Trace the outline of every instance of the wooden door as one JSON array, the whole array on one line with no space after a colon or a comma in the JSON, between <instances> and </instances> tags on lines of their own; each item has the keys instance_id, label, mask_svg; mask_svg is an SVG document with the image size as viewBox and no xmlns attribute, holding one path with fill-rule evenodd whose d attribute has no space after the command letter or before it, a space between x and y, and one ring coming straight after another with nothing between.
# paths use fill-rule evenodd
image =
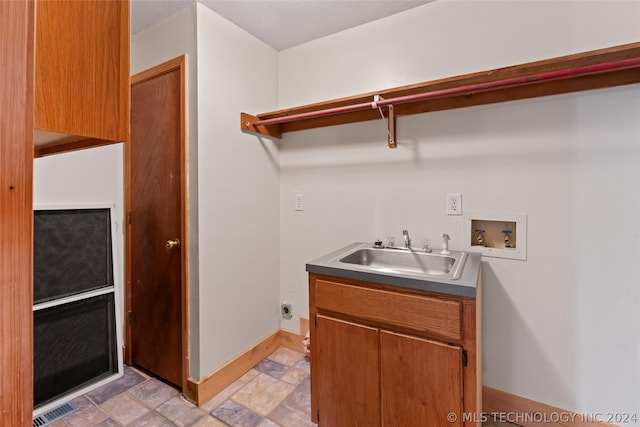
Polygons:
<instances>
[{"instance_id":1,"label":"wooden door","mask_svg":"<svg viewBox=\"0 0 640 427\"><path fill-rule=\"evenodd\" d=\"M313 386L318 395L319 426L336 427L373 427L380 426L379 362L378 357L379 337L377 329L318 315L317 319L315 344L318 348L312 363L317 363L316 376L312 378Z\"/></svg>"},{"instance_id":2,"label":"wooden door","mask_svg":"<svg viewBox=\"0 0 640 427\"><path fill-rule=\"evenodd\" d=\"M381 331L380 338L381 390L382 426L389 427L401 426L406 427L462 427L462 348L434 341Z\"/></svg>"},{"instance_id":3,"label":"wooden door","mask_svg":"<svg viewBox=\"0 0 640 427\"><path fill-rule=\"evenodd\" d=\"M129 180L128 201L130 216L128 247L130 254L128 276L130 356L131 362L180 387L184 387L187 374L187 348L186 263L186 210L184 127L184 57L139 74L132 78L131 99L131 135L127 165Z\"/></svg>"},{"instance_id":4,"label":"wooden door","mask_svg":"<svg viewBox=\"0 0 640 427\"><path fill-rule=\"evenodd\" d=\"M33 101L34 7L31 1L0 1L0 64L2 76L0 80L0 316L0 426L19 426L24 427L32 425L33 397L33 326L32 297L33 255L32 177L33 173Z\"/></svg>"}]
</instances>

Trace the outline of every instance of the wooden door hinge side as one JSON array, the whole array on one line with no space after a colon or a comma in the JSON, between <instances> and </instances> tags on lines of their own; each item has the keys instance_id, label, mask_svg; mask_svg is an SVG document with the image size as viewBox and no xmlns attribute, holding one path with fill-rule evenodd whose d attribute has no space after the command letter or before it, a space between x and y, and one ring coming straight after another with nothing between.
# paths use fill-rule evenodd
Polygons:
<instances>
[{"instance_id":1,"label":"wooden door hinge side","mask_svg":"<svg viewBox=\"0 0 640 427\"><path fill-rule=\"evenodd\" d=\"M462 349L462 364L465 368L468 364L468 358L467 353L465 349Z\"/></svg>"}]
</instances>

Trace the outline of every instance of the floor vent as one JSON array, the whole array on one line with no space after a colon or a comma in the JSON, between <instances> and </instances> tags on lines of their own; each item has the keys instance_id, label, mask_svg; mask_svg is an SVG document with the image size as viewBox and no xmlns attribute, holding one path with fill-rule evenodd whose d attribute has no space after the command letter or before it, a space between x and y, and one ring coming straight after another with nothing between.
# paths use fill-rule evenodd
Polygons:
<instances>
[{"instance_id":1,"label":"floor vent","mask_svg":"<svg viewBox=\"0 0 640 427\"><path fill-rule=\"evenodd\" d=\"M78 409L78 405L72 402L68 402L41 415L33 419L33 427L42 427L47 425L73 412Z\"/></svg>"}]
</instances>

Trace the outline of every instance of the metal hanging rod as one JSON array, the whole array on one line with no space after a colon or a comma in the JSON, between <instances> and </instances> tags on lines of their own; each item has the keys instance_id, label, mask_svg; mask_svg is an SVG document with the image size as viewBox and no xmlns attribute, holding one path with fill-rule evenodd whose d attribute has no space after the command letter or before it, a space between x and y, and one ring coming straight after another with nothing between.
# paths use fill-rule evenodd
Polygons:
<instances>
[{"instance_id":1,"label":"metal hanging rod","mask_svg":"<svg viewBox=\"0 0 640 427\"><path fill-rule=\"evenodd\" d=\"M365 102L351 105L320 110L261 120L253 121L251 126L266 126L347 113L388 106L394 106L457 95L466 95L486 90L503 88L513 86L560 79L584 76L600 73L640 67L640 57L627 59L554 71L540 73L469 85L386 99L377 98L370 102Z\"/></svg>"}]
</instances>

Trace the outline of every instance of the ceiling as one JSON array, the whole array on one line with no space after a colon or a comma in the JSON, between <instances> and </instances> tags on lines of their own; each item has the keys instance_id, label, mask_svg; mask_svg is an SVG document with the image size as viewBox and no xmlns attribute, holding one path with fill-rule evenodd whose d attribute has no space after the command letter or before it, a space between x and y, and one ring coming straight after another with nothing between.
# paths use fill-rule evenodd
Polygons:
<instances>
[{"instance_id":1,"label":"ceiling","mask_svg":"<svg viewBox=\"0 0 640 427\"><path fill-rule=\"evenodd\" d=\"M328 35L391 15L415 7L420 6L433 0L295 0L131 0L132 5L131 20L131 32L134 34L197 2L209 8L279 51Z\"/></svg>"}]
</instances>

